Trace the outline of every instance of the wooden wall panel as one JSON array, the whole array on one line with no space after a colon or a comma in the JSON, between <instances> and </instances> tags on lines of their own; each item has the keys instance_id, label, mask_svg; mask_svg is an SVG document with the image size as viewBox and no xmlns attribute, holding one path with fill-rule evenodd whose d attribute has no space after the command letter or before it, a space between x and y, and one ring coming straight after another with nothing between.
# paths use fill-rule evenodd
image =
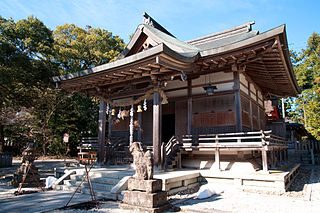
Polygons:
<instances>
[{"instance_id":1,"label":"wooden wall panel","mask_svg":"<svg viewBox=\"0 0 320 213\"><path fill-rule=\"evenodd\" d=\"M255 117L253 117L253 127L254 131L259 130L259 128L258 119Z\"/></svg>"},{"instance_id":2,"label":"wooden wall panel","mask_svg":"<svg viewBox=\"0 0 320 213\"><path fill-rule=\"evenodd\" d=\"M235 112L233 111L225 111L223 112L217 112L213 113L209 112L204 112L193 114L193 128L208 127L220 126L224 126L235 125Z\"/></svg>"},{"instance_id":3,"label":"wooden wall panel","mask_svg":"<svg viewBox=\"0 0 320 213\"><path fill-rule=\"evenodd\" d=\"M228 95L213 96L209 96L199 99L194 100L193 103L192 110L193 108L193 113L210 112L229 111L233 111L234 109L234 94L226 94Z\"/></svg>"},{"instance_id":4,"label":"wooden wall panel","mask_svg":"<svg viewBox=\"0 0 320 213\"><path fill-rule=\"evenodd\" d=\"M242 111L242 125L247 127L250 128L250 116L248 112L244 111Z\"/></svg>"},{"instance_id":5,"label":"wooden wall panel","mask_svg":"<svg viewBox=\"0 0 320 213\"><path fill-rule=\"evenodd\" d=\"M179 101L175 103L175 134L178 135L182 135L187 134L187 102L186 100L184 101Z\"/></svg>"}]
</instances>

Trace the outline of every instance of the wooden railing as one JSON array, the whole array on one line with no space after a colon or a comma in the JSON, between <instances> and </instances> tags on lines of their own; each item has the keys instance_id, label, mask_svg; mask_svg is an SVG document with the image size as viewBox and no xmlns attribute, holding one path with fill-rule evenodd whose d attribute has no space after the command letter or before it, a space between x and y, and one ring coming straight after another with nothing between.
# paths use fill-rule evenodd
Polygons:
<instances>
[{"instance_id":1,"label":"wooden railing","mask_svg":"<svg viewBox=\"0 0 320 213\"><path fill-rule=\"evenodd\" d=\"M183 143L183 147L197 146L198 147L215 147L219 145L226 146L228 145L233 146L253 145L260 146L269 145L273 145L286 146L286 141L281 137L271 134L271 130L267 131L251 132L227 133L217 134L195 135L184 135L182 138Z\"/></svg>"}]
</instances>

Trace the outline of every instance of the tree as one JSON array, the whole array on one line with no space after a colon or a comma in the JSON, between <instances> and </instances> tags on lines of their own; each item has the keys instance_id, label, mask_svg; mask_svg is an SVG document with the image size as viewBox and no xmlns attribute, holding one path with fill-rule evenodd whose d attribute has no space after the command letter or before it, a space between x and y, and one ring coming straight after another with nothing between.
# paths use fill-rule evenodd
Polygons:
<instances>
[{"instance_id":1,"label":"tree","mask_svg":"<svg viewBox=\"0 0 320 213\"><path fill-rule=\"evenodd\" d=\"M5 134L17 142L35 141L43 154L64 154L64 145L62 141L63 134L68 132L70 136L70 142L74 151L79 137L88 134L96 135L97 129L98 103L96 99L88 98L81 94L55 88L49 80L53 75L63 74L78 71L89 68L115 60L124 47L123 40L107 31L88 27L85 30L74 25L68 25L58 26L56 31L52 32L38 19L31 16L16 22L11 19L0 18L0 139L3 144Z\"/></svg>"},{"instance_id":2,"label":"tree","mask_svg":"<svg viewBox=\"0 0 320 213\"><path fill-rule=\"evenodd\" d=\"M0 113L2 116L2 120L0 117L0 126L1 142L3 143L5 131L5 126L13 128L13 126L19 126L24 125L30 131L33 127L30 121L27 125L27 123L15 122L7 123L4 118L8 115L7 112L14 110L16 115L22 112L24 108L32 115L33 108L39 100L37 92L39 88L50 87L49 78L57 69L50 59L53 52L53 41L52 32L38 19L31 16L26 19L15 22L11 19L5 19L0 17L0 96Z\"/></svg>"},{"instance_id":3,"label":"tree","mask_svg":"<svg viewBox=\"0 0 320 213\"><path fill-rule=\"evenodd\" d=\"M123 49L125 45L122 39L117 36L114 36L106 30L96 29L89 26L84 29L72 24L66 24L62 26L58 26L54 33L54 37L55 41L54 48L55 51L54 60L59 66L59 70L60 74L74 72L104 64L115 60ZM68 99L63 100L53 115L52 130L56 136L61 138L53 143L57 146L62 147L61 142L63 133L68 132L70 136L70 144L76 145L80 136L97 136L98 101L92 98L88 98L81 94L64 91L66 94L70 94ZM54 151L54 149L50 147L50 150Z\"/></svg>"},{"instance_id":4,"label":"tree","mask_svg":"<svg viewBox=\"0 0 320 213\"><path fill-rule=\"evenodd\" d=\"M95 66L103 64L108 63L116 59L125 46L123 40L109 32L105 30L88 26L84 29L81 28L73 24L66 24L62 26L58 26L54 32L55 46L54 44L55 52L55 59L60 65L60 73L64 74L68 72L73 72L91 68Z\"/></svg>"},{"instance_id":5,"label":"tree","mask_svg":"<svg viewBox=\"0 0 320 213\"><path fill-rule=\"evenodd\" d=\"M302 90L302 93L296 98L292 98L288 101L295 107L289 112L289 115L293 120L304 124L306 128L315 138L320 139L320 35L317 33L313 33L308 40L307 48L300 51L302 52L291 54L295 73L298 84Z\"/></svg>"}]
</instances>

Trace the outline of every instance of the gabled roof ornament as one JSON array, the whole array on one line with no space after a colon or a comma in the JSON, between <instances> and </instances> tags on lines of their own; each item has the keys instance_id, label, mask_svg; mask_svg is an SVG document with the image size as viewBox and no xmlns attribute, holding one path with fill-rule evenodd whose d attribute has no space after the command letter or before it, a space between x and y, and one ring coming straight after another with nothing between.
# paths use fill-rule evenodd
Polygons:
<instances>
[{"instance_id":1,"label":"gabled roof ornament","mask_svg":"<svg viewBox=\"0 0 320 213\"><path fill-rule=\"evenodd\" d=\"M143 20L143 24L145 24L153 27L175 38L175 36L173 35L163 27L156 21L150 16L145 12L143 14L144 19Z\"/></svg>"}]
</instances>

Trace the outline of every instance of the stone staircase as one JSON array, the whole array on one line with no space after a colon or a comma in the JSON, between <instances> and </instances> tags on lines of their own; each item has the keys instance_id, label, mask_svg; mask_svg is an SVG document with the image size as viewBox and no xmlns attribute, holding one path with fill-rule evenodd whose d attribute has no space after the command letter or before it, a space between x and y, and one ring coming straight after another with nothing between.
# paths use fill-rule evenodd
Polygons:
<instances>
[{"instance_id":1,"label":"stone staircase","mask_svg":"<svg viewBox=\"0 0 320 213\"><path fill-rule=\"evenodd\" d=\"M120 167L122 168L102 168L92 169L89 173L90 178L96 198L99 199L105 198L104 199L118 200L122 198L120 192L126 188L126 181L127 177L134 175L134 171L128 168ZM58 185L54 188L58 190L71 191L75 191L85 175L85 171L83 167L83 169L76 169L76 174L70 175L70 179L63 181L63 185ZM90 190L87 178L85 180L80 187L77 192L85 194L88 194L90 199Z\"/></svg>"}]
</instances>

